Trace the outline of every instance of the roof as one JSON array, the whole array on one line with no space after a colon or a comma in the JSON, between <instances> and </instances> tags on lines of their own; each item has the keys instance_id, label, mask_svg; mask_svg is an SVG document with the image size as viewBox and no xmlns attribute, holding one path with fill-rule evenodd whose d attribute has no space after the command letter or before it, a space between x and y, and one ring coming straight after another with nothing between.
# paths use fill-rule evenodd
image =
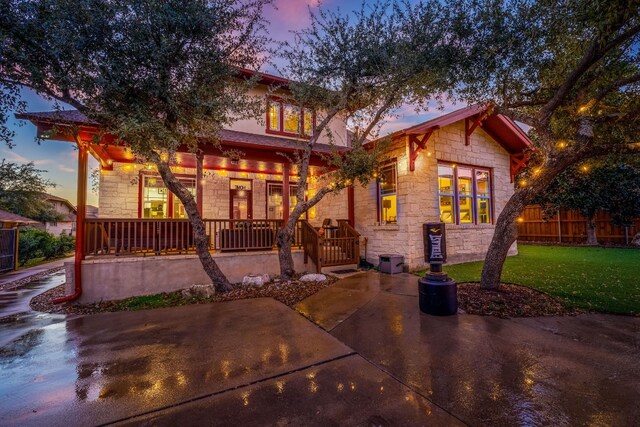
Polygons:
<instances>
[{"instance_id":1,"label":"roof","mask_svg":"<svg viewBox=\"0 0 640 427\"><path fill-rule=\"evenodd\" d=\"M222 142L232 145L244 146L247 145L264 146L276 148L288 151L298 150L302 148L299 140L268 135L250 133L225 129L220 132L219 137ZM23 119L38 123L62 124L97 127L100 124L88 118L82 112L75 110L67 110L63 111L33 112L16 114L17 119ZM326 144L314 144L314 152L323 153L331 153L333 145Z\"/></svg>"},{"instance_id":2,"label":"roof","mask_svg":"<svg viewBox=\"0 0 640 427\"><path fill-rule=\"evenodd\" d=\"M76 213L76 209L74 205L68 200L64 198L57 196L49 194L44 194L44 198L48 201L56 201L60 202L64 204L74 213Z\"/></svg>"},{"instance_id":3,"label":"roof","mask_svg":"<svg viewBox=\"0 0 640 427\"><path fill-rule=\"evenodd\" d=\"M9 222L9 223L30 224L38 224L38 221L33 220L7 211L0 210L0 223L4 223Z\"/></svg>"},{"instance_id":4,"label":"roof","mask_svg":"<svg viewBox=\"0 0 640 427\"><path fill-rule=\"evenodd\" d=\"M527 135L515 122L505 115L499 114L489 114L487 118L483 121L480 127L485 131L503 147L507 151L511 154L520 153L531 146L531 141ZM406 135L420 135L452 124L489 111L489 106L476 104L452 112L396 132L388 136L395 138Z\"/></svg>"}]
</instances>

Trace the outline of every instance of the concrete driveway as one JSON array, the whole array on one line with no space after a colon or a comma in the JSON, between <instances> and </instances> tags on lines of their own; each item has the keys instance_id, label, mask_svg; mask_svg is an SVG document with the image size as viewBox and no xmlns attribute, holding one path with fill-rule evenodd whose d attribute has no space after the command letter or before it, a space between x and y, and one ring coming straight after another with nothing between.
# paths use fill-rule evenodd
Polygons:
<instances>
[{"instance_id":1,"label":"concrete driveway","mask_svg":"<svg viewBox=\"0 0 640 427\"><path fill-rule=\"evenodd\" d=\"M438 318L418 313L415 276L406 275L388 276L366 272L346 279L300 303L296 309L317 324L272 299L260 299L136 312L109 313L81 317L31 330L0 349L0 425L100 425L104 424L161 425L635 425L640 416L637 399L640 394L640 318L595 315L557 318L507 320L466 315Z\"/></svg>"}]
</instances>

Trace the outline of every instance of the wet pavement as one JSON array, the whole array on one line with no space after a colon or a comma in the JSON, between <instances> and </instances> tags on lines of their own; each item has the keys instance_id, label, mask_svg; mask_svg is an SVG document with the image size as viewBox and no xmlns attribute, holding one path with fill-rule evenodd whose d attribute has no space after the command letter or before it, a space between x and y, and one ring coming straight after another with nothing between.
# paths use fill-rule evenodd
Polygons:
<instances>
[{"instance_id":1,"label":"wet pavement","mask_svg":"<svg viewBox=\"0 0 640 427\"><path fill-rule=\"evenodd\" d=\"M47 263L38 265L33 267L25 268L15 271L0 274L0 288L6 284L40 274L50 270L63 267L65 262L73 261L74 257L66 257L68 258L61 259Z\"/></svg>"},{"instance_id":2,"label":"wet pavement","mask_svg":"<svg viewBox=\"0 0 640 427\"><path fill-rule=\"evenodd\" d=\"M35 280L16 289L0 290L0 318L16 314L30 311L29 303L32 298L48 290L65 283L65 272L61 271L47 277Z\"/></svg>"},{"instance_id":3,"label":"wet pavement","mask_svg":"<svg viewBox=\"0 0 640 427\"><path fill-rule=\"evenodd\" d=\"M636 425L640 415L640 318L600 315L506 320L476 316L435 317L419 313L415 275L391 276L370 272L345 279L300 303L296 308L316 325L273 299L258 299L134 312L107 313L75 318L29 329L0 349L0 425L96 425L113 423L131 425L493 425Z\"/></svg>"}]
</instances>

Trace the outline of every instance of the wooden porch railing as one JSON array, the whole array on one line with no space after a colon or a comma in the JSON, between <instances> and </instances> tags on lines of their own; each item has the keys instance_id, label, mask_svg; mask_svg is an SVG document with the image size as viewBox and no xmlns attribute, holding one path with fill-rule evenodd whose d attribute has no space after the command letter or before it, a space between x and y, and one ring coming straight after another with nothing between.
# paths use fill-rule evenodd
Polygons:
<instances>
[{"instance_id":1,"label":"wooden porch railing","mask_svg":"<svg viewBox=\"0 0 640 427\"><path fill-rule=\"evenodd\" d=\"M157 255L195 252L195 246L192 226L188 220L160 219L87 219L85 223L85 256L153 254ZM236 251L267 250L275 247L277 231L283 226L282 220L249 220L203 219L212 251ZM296 227L294 246L302 247L302 221Z\"/></svg>"},{"instance_id":2,"label":"wooden porch railing","mask_svg":"<svg viewBox=\"0 0 640 427\"><path fill-rule=\"evenodd\" d=\"M360 258L359 247L359 241L360 235L354 228L349 225L347 220L338 220L338 227L331 229L326 229L323 235L305 220L302 227L302 238L305 260L306 264L308 257L315 263L317 272L320 272L323 267L340 265L357 264Z\"/></svg>"}]
</instances>

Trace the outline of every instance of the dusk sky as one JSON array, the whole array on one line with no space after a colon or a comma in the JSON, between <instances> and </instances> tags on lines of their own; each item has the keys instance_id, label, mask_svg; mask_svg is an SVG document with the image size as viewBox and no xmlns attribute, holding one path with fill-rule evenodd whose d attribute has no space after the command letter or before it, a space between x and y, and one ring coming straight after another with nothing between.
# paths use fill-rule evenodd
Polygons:
<instances>
[{"instance_id":1,"label":"dusk sky","mask_svg":"<svg viewBox=\"0 0 640 427\"><path fill-rule=\"evenodd\" d=\"M38 168L47 171L44 175L57 184L56 188L50 190L50 193L66 198L75 204L76 200L76 186L77 152L72 143L56 141L44 141L39 146L35 139L36 128L31 123L14 120L8 124L16 131L15 146L12 150L5 146L0 146L0 158L19 163L34 162ZM317 9L320 0L274 0L277 10L269 9L267 15L270 22L270 36L276 40L285 40L291 36L290 31L305 28L310 22L308 8ZM444 113L435 109L417 116L410 105L399 112L399 116L385 123L383 132L391 132L434 117ZM23 90L23 97L28 103L27 111L46 111L52 109L52 103L46 100L29 90ZM322 7L335 8L339 6L342 11L351 11L359 8L362 0L323 0ZM88 203L98 206L98 195L93 193L89 183ZM90 168L96 168L99 164L90 156ZM461 105L453 107L448 105L445 112L462 107Z\"/></svg>"}]
</instances>

